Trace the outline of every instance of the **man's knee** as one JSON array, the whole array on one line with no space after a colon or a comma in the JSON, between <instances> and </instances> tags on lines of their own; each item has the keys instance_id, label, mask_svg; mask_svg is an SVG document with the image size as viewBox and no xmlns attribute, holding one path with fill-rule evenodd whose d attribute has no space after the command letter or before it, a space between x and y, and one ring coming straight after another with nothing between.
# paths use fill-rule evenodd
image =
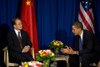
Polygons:
<instances>
[{"instance_id":1,"label":"man's knee","mask_svg":"<svg viewBox=\"0 0 100 67\"><path fill-rule=\"evenodd\" d=\"M84 54L81 56L83 60L92 61L93 57L93 55L91 54Z\"/></svg>"},{"instance_id":2,"label":"man's knee","mask_svg":"<svg viewBox=\"0 0 100 67\"><path fill-rule=\"evenodd\" d=\"M78 64L79 62L79 57L75 55L70 55L69 58L69 63L75 65L73 64Z\"/></svg>"}]
</instances>

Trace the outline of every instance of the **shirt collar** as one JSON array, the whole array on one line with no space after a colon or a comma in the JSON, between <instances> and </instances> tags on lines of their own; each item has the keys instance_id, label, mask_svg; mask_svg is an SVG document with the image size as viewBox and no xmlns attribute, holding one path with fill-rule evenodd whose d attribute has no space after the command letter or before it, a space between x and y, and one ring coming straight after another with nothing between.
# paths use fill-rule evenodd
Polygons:
<instances>
[{"instance_id":1,"label":"shirt collar","mask_svg":"<svg viewBox=\"0 0 100 67\"><path fill-rule=\"evenodd\" d=\"M14 30L16 33L21 32L15 29Z\"/></svg>"},{"instance_id":2,"label":"shirt collar","mask_svg":"<svg viewBox=\"0 0 100 67\"><path fill-rule=\"evenodd\" d=\"M20 31L19 31L15 29L14 30L15 32L18 37L18 32L22 32ZM20 33L20 35L21 35L21 34Z\"/></svg>"},{"instance_id":3,"label":"shirt collar","mask_svg":"<svg viewBox=\"0 0 100 67\"><path fill-rule=\"evenodd\" d=\"M83 30L80 36L83 41Z\"/></svg>"}]
</instances>

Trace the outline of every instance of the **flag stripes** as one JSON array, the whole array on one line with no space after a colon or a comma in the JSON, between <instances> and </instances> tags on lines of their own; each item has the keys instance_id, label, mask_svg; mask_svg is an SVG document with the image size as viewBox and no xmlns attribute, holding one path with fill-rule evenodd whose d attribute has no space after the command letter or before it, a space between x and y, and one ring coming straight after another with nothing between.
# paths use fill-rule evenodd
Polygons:
<instances>
[{"instance_id":1,"label":"flag stripes","mask_svg":"<svg viewBox=\"0 0 100 67\"><path fill-rule=\"evenodd\" d=\"M94 19L93 12L92 8L88 8L87 4L89 3L90 5L89 1L85 1L87 2L80 2L80 7L79 12L78 21L82 22L83 26L83 28L88 30L94 33L95 33L95 31L94 28L95 30L94 25ZM85 7L83 7L82 3L83 3Z\"/></svg>"}]
</instances>

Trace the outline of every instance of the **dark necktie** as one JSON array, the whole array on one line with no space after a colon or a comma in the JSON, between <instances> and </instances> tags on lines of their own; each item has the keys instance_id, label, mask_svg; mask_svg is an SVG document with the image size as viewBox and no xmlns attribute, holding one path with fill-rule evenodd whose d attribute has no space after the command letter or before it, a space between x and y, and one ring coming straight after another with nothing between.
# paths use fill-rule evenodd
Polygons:
<instances>
[{"instance_id":1,"label":"dark necktie","mask_svg":"<svg viewBox=\"0 0 100 67\"><path fill-rule=\"evenodd\" d=\"M20 45L21 48L23 48L22 43L22 41L20 36L20 32L18 32L18 38Z\"/></svg>"},{"instance_id":2,"label":"dark necktie","mask_svg":"<svg viewBox=\"0 0 100 67\"><path fill-rule=\"evenodd\" d=\"M82 50L82 41L80 36L79 41L79 51ZM82 61L82 57L79 57L80 61Z\"/></svg>"},{"instance_id":3,"label":"dark necktie","mask_svg":"<svg viewBox=\"0 0 100 67\"><path fill-rule=\"evenodd\" d=\"M80 36L79 41L79 50L82 50L82 41Z\"/></svg>"}]
</instances>

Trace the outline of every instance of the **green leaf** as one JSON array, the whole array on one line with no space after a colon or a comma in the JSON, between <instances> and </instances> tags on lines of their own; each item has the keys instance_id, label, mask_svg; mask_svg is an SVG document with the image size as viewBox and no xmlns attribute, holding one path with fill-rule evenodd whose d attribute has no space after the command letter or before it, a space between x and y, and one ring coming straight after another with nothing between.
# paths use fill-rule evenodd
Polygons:
<instances>
[{"instance_id":1,"label":"green leaf","mask_svg":"<svg viewBox=\"0 0 100 67\"><path fill-rule=\"evenodd\" d=\"M35 60L39 61L43 61L43 59L39 57Z\"/></svg>"},{"instance_id":2,"label":"green leaf","mask_svg":"<svg viewBox=\"0 0 100 67\"><path fill-rule=\"evenodd\" d=\"M55 60L55 57L52 57L51 60Z\"/></svg>"},{"instance_id":3,"label":"green leaf","mask_svg":"<svg viewBox=\"0 0 100 67\"><path fill-rule=\"evenodd\" d=\"M36 56L39 56L41 54L37 53L36 52Z\"/></svg>"}]
</instances>

